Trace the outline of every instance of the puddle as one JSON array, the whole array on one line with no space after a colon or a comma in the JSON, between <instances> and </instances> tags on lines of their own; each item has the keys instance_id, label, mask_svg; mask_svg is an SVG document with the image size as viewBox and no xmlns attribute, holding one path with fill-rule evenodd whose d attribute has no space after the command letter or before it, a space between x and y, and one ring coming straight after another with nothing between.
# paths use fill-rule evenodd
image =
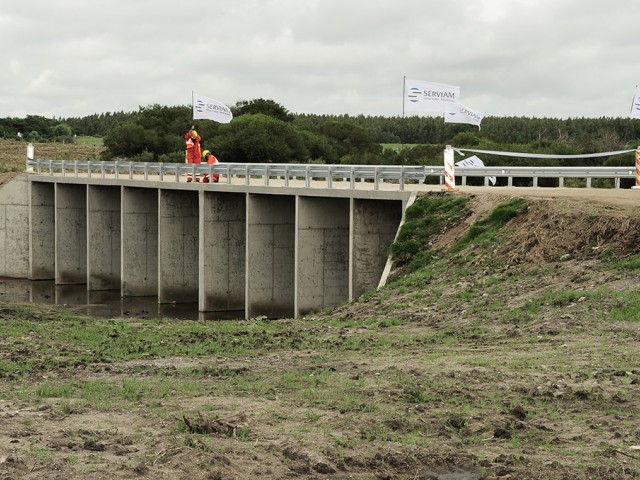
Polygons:
<instances>
[{"instance_id":1,"label":"puddle","mask_svg":"<svg viewBox=\"0 0 640 480\"><path fill-rule=\"evenodd\" d=\"M156 296L135 297L120 297L120 290L98 291L88 291L86 285L56 285L52 280L34 281L22 279L0 278L0 300L12 302L27 302L43 304L52 304L63 306L72 312L96 318L117 318L121 317L150 318L166 317L179 319L204 320L244 319L244 311L218 312L198 312L198 302L173 304L158 304Z\"/></svg>"}]
</instances>

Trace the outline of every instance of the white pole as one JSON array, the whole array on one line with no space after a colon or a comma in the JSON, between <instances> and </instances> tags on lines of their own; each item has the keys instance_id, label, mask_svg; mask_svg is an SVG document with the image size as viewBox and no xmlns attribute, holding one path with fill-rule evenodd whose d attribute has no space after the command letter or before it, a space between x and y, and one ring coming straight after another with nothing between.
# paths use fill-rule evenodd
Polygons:
<instances>
[{"instance_id":1,"label":"white pole","mask_svg":"<svg viewBox=\"0 0 640 480\"><path fill-rule=\"evenodd\" d=\"M451 145L447 145L444 154L444 162L445 172L444 176L445 182L445 189L450 191L455 189L455 183L454 160L454 151Z\"/></svg>"},{"instance_id":2,"label":"white pole","mask_svg":"<svg viewBox=\"0 0 640 480\"><path fill-rule=\"evenodd\" d=\"M635 153L635 186L631 187L634 189L640 189L640 146L638 146Z\"/></svg>"},{"instance_id":3,"label":"white pole","mask_svg":"<svg viewBox=\"0 0 640 480\"><path fill-rule=\"evenodd\" d=\"M27 159L26 172L33 172L33 166L29 165L29 161L35 160L34 159L34 145L30 142L27 147Z\"/></svg>"}]
</instances>

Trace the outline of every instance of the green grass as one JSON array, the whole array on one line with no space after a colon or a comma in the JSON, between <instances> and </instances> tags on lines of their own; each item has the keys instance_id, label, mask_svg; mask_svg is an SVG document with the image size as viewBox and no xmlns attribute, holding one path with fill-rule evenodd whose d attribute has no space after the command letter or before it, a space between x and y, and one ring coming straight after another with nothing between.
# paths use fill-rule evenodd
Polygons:
<instances>
[{"instance_id":1,"label":"green grass","mask_svg":"<svg viewBox=\"0 0 640 480\"><path fill-rule=\"evenodd\" d=\"M76 136L73 142L79 145L98 146L104 146L104 141L103 137L89 136Z\"/></svg>"},{"instance_id":2,"label":"green grass","mask_svg":"<svg viewBox=\"0 0 640 480\"><path fill-rule=\"evenodd\" d=\"M636 255L628 258L617 261L612 263L612 268L620 270L640 270L640 255Z\"/></svg>"},{"instance_id":3,"label":"green grass","mask_svg":"<svg viewBox=\"0 0 640 480\"><path fill-rule=\"evenodd\" d=\"M468 196L455 196L441 195L439 196L424 196L417 199L405 212L405 221L400 230L395 241L391 247L391 257L398 264L408 264L409 271L414 271L429 265L437 255L437 252L431 251L428 244L432 238L442 233L444 229L454 224L469 214L468 203Z\"/></svg>"},{"instance_id":4,"label":"green grass","mask_svg":"<svg viewBox=\"0 0 640 480\"><path fill-rule=\"evenodd\" d=\"M498 206L486 217L474 223L467 232L452 248L450 253L458 252L470 244L480 244L490 242L494 239L502 227L507 224L510 220L520 215L526 211L527 207L527 203L525 199L521 198L517 198Z\"/></svg>"}]
</instances>

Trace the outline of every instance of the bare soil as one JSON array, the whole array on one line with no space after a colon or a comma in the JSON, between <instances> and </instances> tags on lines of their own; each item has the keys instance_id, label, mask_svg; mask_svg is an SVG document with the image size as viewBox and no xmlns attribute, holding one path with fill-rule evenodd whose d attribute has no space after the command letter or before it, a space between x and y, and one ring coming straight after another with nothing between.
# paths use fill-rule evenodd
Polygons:
<instances>
[{"instance_id":1,"label":"bare soil","mask_svg":"<svg viewBox=\"0 0 640 480\"><path fill-rule=\"evenodd\" d=\"M287 478L468 480L477 479L640 479L640 321L632 310L628 319L606 320L625 298L620 295L639 291L640 270L612 269L613 262L640 255L640 191L637 202L531 197L528 211L505 226L502 241L491 251L471 246L451 268L412 286L392 286L331 311L296 320L278 320L288 327L284 340L304 331L313 335L313 347L281 347L232 356L152 358L121 363L103 362L98 358L71 366L48 368L42 350L48 338L25 334L21 349L9 348L9 336L0 333L0 361L30 360L44 365L27 376L0 375L0 479L275 479ZM158 377L176 382L176 388L160 399L141 396L129 403L97 406L56 397L26 397L21 393L45 384L100 382L110 381L124 389L124 381ZM463 222L445 230L429 247L435 250L449 246L466 232L471 224L513 195L475 193L471 199L472 214ZM321 377L328 393L343 385L343 399L322 399L323 389L281 383L285 374L294 372ZM195 392L181 390L189 369L207 372L196 379L203 388ZM241 382L229 389L223 370ZM392 279L402 279L404 271L395 270ZM183 342L184 338L167 338L167 342ZM254 383L266 379L264 389Z\"/></svg>"}]
</instances>

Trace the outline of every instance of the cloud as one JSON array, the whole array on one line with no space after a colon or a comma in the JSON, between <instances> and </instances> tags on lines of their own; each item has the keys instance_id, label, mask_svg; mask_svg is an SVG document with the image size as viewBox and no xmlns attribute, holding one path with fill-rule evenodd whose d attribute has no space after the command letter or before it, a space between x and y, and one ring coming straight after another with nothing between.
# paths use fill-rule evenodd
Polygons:
<instances>
[{"instance_id":1,"label":"cloud","mask_svg":"<svg viewBox=\"0 0 640 480\"><path fill-rule=\"evenodd\" d=\"M23 0L18 9L5 4L0 7L0 63L9 67L0 73L0 116L34 114L61 117L122 110L131 111L148 104L188 104L192 89L231 105L240 99L271 98L293 112L337 114L401 115L403 76L461 86L463 103L488 115L581 117L625 116L634 86L640 81L635 34L640 15L634 0L617 0L609 3L593 0L400 0L393 1L335 0L195 0L183 5L167 0L104 0L100 2Z\"/></svg>"}]
</instances>

